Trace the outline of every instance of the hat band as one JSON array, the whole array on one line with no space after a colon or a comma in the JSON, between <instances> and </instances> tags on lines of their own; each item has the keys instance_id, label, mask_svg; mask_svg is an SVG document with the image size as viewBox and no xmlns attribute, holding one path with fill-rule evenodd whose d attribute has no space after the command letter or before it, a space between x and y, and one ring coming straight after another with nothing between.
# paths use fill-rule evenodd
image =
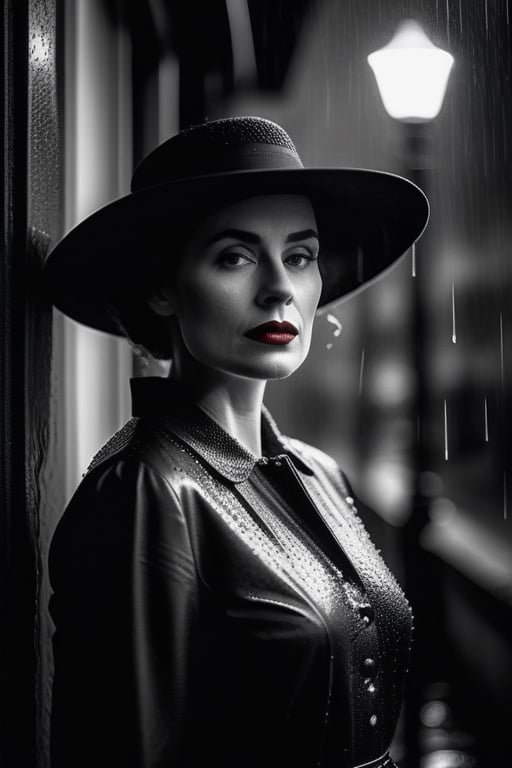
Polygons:
<instances>
[{"instance_id":1,"label":"hat band","mask_svg":"<svg viewBox=\"0 0 512 768\"><path fill-rule=\"evenodd\" d=\"M259 170L302 169L303 165L297 153L285 147L276 145L256 143L248 143L241 145L217 148L213 152L211 148L204 152L196 152L192 158L167 158L160 156L158 165L142 167L134 175L131 188L133 192L149 187L171 182L184 181L190 178L236 172ZM173 167L173 172L170 176L166 171L169 167Z\"/></svg>"}]
</instances>

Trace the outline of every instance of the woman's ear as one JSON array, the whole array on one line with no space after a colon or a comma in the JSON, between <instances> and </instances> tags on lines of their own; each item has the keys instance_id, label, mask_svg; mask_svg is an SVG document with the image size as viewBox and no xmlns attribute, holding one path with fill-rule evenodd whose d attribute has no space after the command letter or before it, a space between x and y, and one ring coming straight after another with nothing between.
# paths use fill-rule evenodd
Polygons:
<instances>
[{"instance_id":1,"label":"woman's ear","mask_svg":"<svg viewBox=\"0 0 512 768\"><path fill-rule=\"evenodd\" d=\"M147 303L154 312L160 316L165 317L172 315L175 311L174 305L169 290L164 288L161 288L150 295L146 300Z\"/></svg>"}]
</instances>

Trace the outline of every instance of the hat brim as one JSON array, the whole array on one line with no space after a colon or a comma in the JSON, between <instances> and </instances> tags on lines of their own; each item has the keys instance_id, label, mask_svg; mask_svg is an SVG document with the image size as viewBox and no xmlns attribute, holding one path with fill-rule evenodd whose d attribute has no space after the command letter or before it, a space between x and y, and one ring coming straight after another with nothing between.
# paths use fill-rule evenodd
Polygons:
<instances>
[{"instance_id":1,"label":"hat brim","mask_svg":"<svg viewBox=\"0 0 512 768\"><path fill-rule=\"evenodd\" d=\"M88 326L113 334L120 335L106 307L106 300L122 286L133 289L142 283L142 278L162 261L162 251L173 259L173 245L185 221L239 199L267 194L298 194L307 196L313 204L320 236L320 262L323 280L323 288L319 306L325 306L354 293L381 275L402 256L421 235L428 221L429 205L425 194L411 181L390 173L350 168L306 168L298 169L238 171L177 181L134 192L98 210L71 230L48 255L43 270L44 281L52 302L68 316ZM143 252L146 239L152 243L150 254Z\"/></svg>"}]
</instances>

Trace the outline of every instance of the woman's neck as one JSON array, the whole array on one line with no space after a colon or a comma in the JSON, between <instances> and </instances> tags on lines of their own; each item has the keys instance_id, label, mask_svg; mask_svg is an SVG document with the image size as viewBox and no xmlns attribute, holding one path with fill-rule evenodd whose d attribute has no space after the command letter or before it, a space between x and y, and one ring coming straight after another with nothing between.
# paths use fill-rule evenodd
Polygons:
<instances>
[{"instance_id":1,"label":"woman's neck","mask_svg":"<svg viewBox=\"0 0 512 768\"><path fill-rule=\"evenodd\" d=\"M196 363L189 366L171 366L169 378L184 387L191 398L215 421L229 434L239 442L252 454L258 458L262 456L261 435L261 411L266 381L243 378L208 368Z\"/></svg>"},{"instance_id":2,"label":"woman's neck","mask_svg":"<svg viewBox=\"0 0 512 768\"><path fill-rule=\"evenodd\" d=\"M198 405L228 433L237 440L252 454L258 458L262 456L261 435L261 409L263 397L263 391L250 393L250 396L245 396L231 387L220 386L206 392L197 401Z\"/></svg>"}]
</instances>

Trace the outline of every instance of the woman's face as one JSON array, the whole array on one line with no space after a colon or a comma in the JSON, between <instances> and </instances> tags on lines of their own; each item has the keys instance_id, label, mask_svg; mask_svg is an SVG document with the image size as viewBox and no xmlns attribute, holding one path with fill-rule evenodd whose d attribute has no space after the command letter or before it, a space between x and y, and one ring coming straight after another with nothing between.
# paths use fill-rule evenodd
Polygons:
<instances>
[{"instance_id":1,"label":"woman's face","mask_svg":"<svg viewBox=\"0 0 512 768\"><path fill-rule=\"evenodd\" d=\"M163 291L168 300L166 314L175 314L185 347L193 358L203 365L238 376L267 380L287 377L301 365L309 351L313 321L320 296L322 283L317 259L319 246L315 216L308 198L296 195L271 195L251 198L227 206L204 220L185 246L180 265L171 285Z\"/></svg>"}]
</instances>

